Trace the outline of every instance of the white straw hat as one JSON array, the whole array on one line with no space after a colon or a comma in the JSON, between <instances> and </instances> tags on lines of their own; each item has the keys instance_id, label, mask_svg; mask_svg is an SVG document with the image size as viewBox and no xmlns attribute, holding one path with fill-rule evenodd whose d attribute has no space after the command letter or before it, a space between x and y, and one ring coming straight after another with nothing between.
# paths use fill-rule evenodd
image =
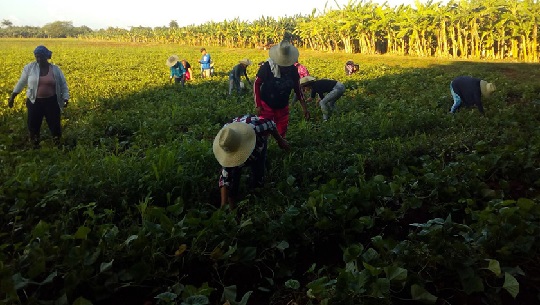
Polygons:
<instances>
[{"instance_id":1,"label":"white straw hat","mask_svg":"<svg viewBox=\"0 0 540 305\"><path fill-rule=\"evenodd\" d=\"M166 65L170 67L174 66L179 60L179 57L176 55L171 55L167 60Z\"/></svg>"},{"instance_id":2,"label":"white straw hat","mask_svg":"<svg viewBox=\"0 0 540 305\"><path fill-rule=\"evenodd\" d=\"M300 79L300 85L304 85L308 83L316 80L316 78L311 76L305 76Z\"/></svg>"},{"instance_id":3,"label":"white straw hat","mask_svg":"<svg viewBox=\"0 0 540 305\"><path fill-rule=\"evenodd\" d=\"M235 167L244 163L252 153L256 143L256 133L252 126L246 123L240 122L235 122L228 124L221 129L216 136L213 142L213 152L218 162L224 167Z\"/></svg>"},{"instance_id":4,"label":"white straw hat","mask_svg":"<svg viewBox=\"0 0 540 305\"><path fill-rule=\"evenodd\" d=\"M274 62L280 66L291 66L298 61L299 53L298 49L292 45L289 41L283 39L279 44L274 46L270 48L269 52L269 56Z\"/></svg>"},{"instance_id":5,"label":"white straw hat","mask_svg":"<svg viewBox=\"0 0 540 305\"><path fill-rule=\"evenodd\" d=\"M247 66L251 65L252 64L251 60L250 60L246 58L243 59L238 62Z\"/></svg>"},{"instance_id":6,"label":"white straw hat","mask_svg":"<svg viewBox=\"0 0 540 305\"><path fill-rule=\"evenodd\" d=\"M488 97L496 90L496 86L492 83L489 83L483 80L481 80L480 83L480 87L482 96L487 97Z\"/></svg>"}]
</instances>

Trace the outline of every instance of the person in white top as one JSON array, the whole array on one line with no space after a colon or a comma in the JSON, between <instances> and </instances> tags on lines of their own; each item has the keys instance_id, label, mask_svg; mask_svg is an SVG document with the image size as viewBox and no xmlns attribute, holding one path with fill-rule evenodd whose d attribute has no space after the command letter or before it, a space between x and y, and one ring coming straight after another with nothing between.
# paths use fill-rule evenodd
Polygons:
<instances>
[{"instance_id":1,"label":"person in white top","mask_svg":"<svg viewBox=\"0 0 540 305\"><path fill-rule=\"evenodd\" d=\"M58 66L52 64L47 60L51 59L52 52L44 46L40 45L34 51L36 61L26 65L8 101L8 107L13 108L15 98L26 86L26 106L28 110L28 127L31 141L35 148L39 148L40 144L40 130L44 116L56 146L60 144L60 139L62 134L61 125L61 112L63 108L67 107L69 98L69 92L65 78L63 73Z\"/></svg>"}]
</instances>

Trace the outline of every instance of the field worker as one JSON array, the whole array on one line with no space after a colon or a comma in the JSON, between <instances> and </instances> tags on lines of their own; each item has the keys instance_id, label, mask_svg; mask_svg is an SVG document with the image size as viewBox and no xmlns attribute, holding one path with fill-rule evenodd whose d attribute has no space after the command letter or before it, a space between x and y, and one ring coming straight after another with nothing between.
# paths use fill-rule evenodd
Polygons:
<instances>
[{"instance_id":1,"label":"field worker","mask_svg":"<svg viewBox=\"0 0 540 305\"><path fill-rule=\"evenodd\" d=\"M230 208L234 209L238 194L242 168L246 166L251 166L250 187L259 187L263 185L263 180L265 172L265 167L268 135L272 135L281 149L288 150L289 146L287 141L281 137L277 131L276 124L272 121L249 114L242 116L236 117L224 126L218 133L213 142L213 151L217 160L222 167L219 182L221 197L221 207L225 207L228 203Z\"/></svg>"},{"instance_id":2,"label":"field worker","mask_svg":"<svg viewBox=\"0 0 540 305\"><path fill-rule=\"evenodd\" d=\"M62 132L61 127L61 112L63 108L67 107L70 96L65 77L60 68L48 61L52 57L52 52L42 45L34 49L35 61L24 66L22 74L8 100L9 109L13 107L15 98L26 86L26 105L28 112L27 124L29 131L30 139L35 149L40 147L40 133L43 117L45 118L54 142L56 145L60 145L60 140Z\"/></svg>"},{"instance_id":3,"label":"field worker","mask_svg":"<svg viewBox=\"0 0 540 305\"><path fill-rule=\"evenodd\" d=\"M193 74L192 69L190 64L186 59L182 59L182 61L181 61L185 71L185 79L186 81L191 80L194 75Z\"/></svg>"},{"instance_id":4,"label":"field worker","mask_svg":"<svg viewBox=\"0 0 540 305\"><path fill-rule=\"evenodd\" d=\"M180 61L179 62L179 57L176 55L172 55L167 59L166 63L170 68L170 79L169 77L170 83L174 77L175 84L180 83L181 83L183 88L185 80L185 74L186 72L184 67Z\"/></svg>"},{"instance_id":5,"label":"field worker","mask_svg":"<svg viewBox=\"0 0 540 305\"><path fill-rule=\"evenodd\" d=\"M481 101L482 97L489 97L496 89L495 85L484 80L468 76L461 76L456 78L451 82L450 87L451 94L454 102L450 110L450 113L454 113L463 105L467 107L473 106L477 106L481 114L484 114L483 106Z\"/></svg>"},{"instance_id":6,"label":"field worker","mask_svg":"<svg viewBox=\"0 0 540 305\"><path fill-rule=\"evenodd\" d=\"M294 65L297 69L300 79L306 76L308 76L310 75L308 70L305 66L301 64L297 61ZM297 100L297 99L296 95L293 95L292 104L294 104Z\"/></svg>"},{"instance_id":7,"label":"field worker","mask_svg":"<svg viewBox=\"0 0 540 305\"><path fill-rule=\"evenodd\" d=\"M331 115L335 110L335 104L338 99L343 95L345 91L345 87L342 83L335 80L325 79L316 80L313 76L306 76L301 79L300 83L303 89L307 90L311 90L310 96L307 100L308 102L311 101L318 95L319 99L320 99L319 104L321 108L323 115L323 120L327 121Z\"/></svg>"},{"instance_id":8,"label":"field worker","mask_svg":"<svg viewBox=\"0 0 540 305\"><path fill-rule=\"evenodd\" d=\"M210 54L208 54L205 48L201 48L200 53L201 51L202 57L200 61L199 59L199 63L201 64L201 75L203 78L212 76L211 75L211 58Z\"/></svg>"},{"instance_id":9,"label":"field worker","mask_svg":"<svg viewBox=\"0 0 540 305\"><path fill-rule=\"evenodd\" d=\"M238 94L241 94L242 87L241 86L241 76L243 75L246 79L250 86L252 86L252 84L247 74L247 67L253 63L248 59L247 58L240 60L238 64L234 66L232 70L229 73L229 95L231 95L234 87L237 90Z\"/></svg>"},{"instance_id":10,"label":"field worker","mask_svg":"<svg viewBox=\"0 0 540 305\"><path fill-rule=\"evenodd\" d=\"M345 67L345 72L347 76L351 75L356 72L359 71L359 65L354 63L354 61L350 60L346 62Z\"/></svg>"},{"instance_id":11,"label":"field worker","mask_svg":"<svg viewBox=\"0 0 540 305\"><path fill-rule=\"evenodd\" d=\"M299 53L298 49L285 39L278 44L269 49L269 59L259 68L254 85L254 93L255 105L258 115L262 118L273 120L276 123L279 134L284 138L288 128L289 118L289 97L293 89L302 106L305 118L308 120L310 115L301 90L300 88L298 71L294 65L298 60Z\"/></svg>"}]
</instances>

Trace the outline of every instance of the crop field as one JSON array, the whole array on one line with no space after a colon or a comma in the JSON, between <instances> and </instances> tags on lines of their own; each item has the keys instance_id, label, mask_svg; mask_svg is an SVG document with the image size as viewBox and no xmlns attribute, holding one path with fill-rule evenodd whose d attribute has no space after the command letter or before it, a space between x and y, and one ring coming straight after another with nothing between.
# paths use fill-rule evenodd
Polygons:
<instances>
[{"instance_id":1,"label":"crop field","mask_svg":"<svg viewBox=\"0 0 540 305\"><path fill-rule=\"evenodd\" d=\"M0 302L6 304L190 304L280 304L540 304L540 65L503 61L471 61L400 56L324 53L300 49L300 60L316 78L330 78L343 82L348 90L337 103L339 113L324 123L317 104L309 103L312 119L304 120L299 102L291 106L291 120L287 137L292 150L282 152L270 138L265 187L251 191L242 185L240 206L234 211L219 209L219 166L212 152L212 141L222 125L233 117L255 111L251 87L242 96L228 96L228 71L245 56L255 63L268 59L268 51L205 46L215 62L216 75L209 80L198 77L199 46L123 43L71 40L0 39ZM41 43L53 51L52 62L60 66L67 80L72 99L62 115L63 147L54 147L45 121L42 126L42 149L32 150L27 137L25 91L18 96L12 109L6 103L25 65L34 60L32 50ZM485 117L476 109L464 109L451 116L450 80L461 75L471 75L493 82L498 90L484 102ZM197 77L183 87L169 83L169 71L164 62L172 53L189 60ZM346 77L343 64L350 58L360 65L360 72ZM247 69L252 81L257 71L256 63Z\"/></svg>"}]
</instances>

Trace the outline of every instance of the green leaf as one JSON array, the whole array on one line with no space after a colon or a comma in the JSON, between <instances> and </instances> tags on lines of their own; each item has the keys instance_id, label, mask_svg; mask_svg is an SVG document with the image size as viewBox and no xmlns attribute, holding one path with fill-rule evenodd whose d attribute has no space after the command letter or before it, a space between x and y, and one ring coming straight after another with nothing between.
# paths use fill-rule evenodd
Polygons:
<instances>
[{"instance_id":1,"label":"green leaf","mask_svg":"<svg viewBox=\"0 0 540 305\"><path fill-rule=\"evenodd\" d=\"M414 283L411 287L411 291L412 299L424 303L429 304L433 304L437 301L437 297L430 293L421 286Z\"/></svg>"},{"instance_id":2,"label":"green leaf","mask_svg":"<svg viewBox=\"0 0 540 305\"><path fill-rule=\"evenodd\" d=\"M85 226L80 226L74 235L74 238L77 239L87 239L87 236L91 229Z\"/></svg>"},{"instance_id":3,"label":"green leaf","mask_svg":"<svg viewBox=\"0 0 540 305\"><path fill-rule=\"evenodd\" d=\"M488 267L485 269L492 271L498 278L501 274L501 270L499 261L492 259L486 259L487 262L488 260Z\"/></svg>"},{"instance_id":4,"label":"green leaf","mask_svg":"<svg viewBox=\"0 0 540 305\"><path fill-rule=\"evenodd\" d=\"M177 294L170 292L166 292L158 294L155 298L160 300L161 301L168 303L169 303L175 300L178 296Z\"/></svg>"},{"instance_id":5,"label":"green leaf","mask_svg":"<svg viewBox=\"0 0 540 305\"><path fill-rule=\"evenodd\" d=\"M290 289L297 290L300 288L300 284L299 281L292 279L290 279L285 282L285 287L286 287Z\"/></svg>"},{"instance_id":6,"label":"green leaf","mask_svg":"<svg viewBox=\"0 0 540 305\"><path fill-rule=\"evenodd\" d=\"M40 220L37 225L36 225L32 231L32 235L33 237L38 238L42 237L48 233L49 233L49 229L50 225L42 220Z\"/></svg>"},{"instance_id":7,"label":"green leaf","mask_svg":"<svg viewBox=\"0 0 540 305\"><path fill-rule=\"evenodd\" d=\"M94 304L90 301L82 297L80 297L78 298L74 301L72 305L92 305Z\"/></svg>"},{"instance_id":8,"label":"green leaf","mask_svg":"<svg viewBox=\"0 0 540 305\"><path fill-rule=\"evenodd\" d=\"M512 275L507 272L505 272L505 278L503 286L504 289L511 294L513 298L516 298L519 292L519 284L517 280Z\"/></svg>"},{"instance_id":9,"label":"green leaf","mask_svg":"<svg viewBox=\"0 0 540 305\"><path fill-rule=\"evenodd\" d=\"M207 296L201 295L195 295L187 298L180 304L183 305L205 305L209 304L209 300Z\"/></svg>"},{"instance_id":10,"label":"green leaf","mask_svg":"<svg viewBox=\"0 0 540 305\"><path fill-rule=\"evenodd\" d=\"M285 249L289 248L289 243L286 241L281 241L277 246L276 244L276 248L280 250L280 251L284 251Z\"/></svg>"},{"instance_id":11,"label":"green leaf","mask_svg":"<svg viewBox=\"0 0 540 305\"><path fill-rule=\"evenodd\" d=\"M110 262L105 262L100 264L100 272L104 272L109 270L109 268L110 270L113 264L114 260L113 258Z\"/></svg>"},{"instance_id":12,"label":"green leaf","mask_svg":"<svg viewBox=\"0 0 540 305\"><path fill-rule=\"evenodd\" d=\"M529 211L536 205L534 201L526 198L519 198L517 201L517 206L521 209L527 212L528 211Z\"/></svg>"},{"instance_id":13,"label":"green leaf","mask_svg":"<svg viewBox=\"0 0 540 305\"><path fill-rule=\"evenodd\" d=\"M391 281L402 281L406 280L408 272L407 269L395 266L391 266L389 267L385 267L384 270L385 273L387 278Z\"/></svg>"}]
</instances>

